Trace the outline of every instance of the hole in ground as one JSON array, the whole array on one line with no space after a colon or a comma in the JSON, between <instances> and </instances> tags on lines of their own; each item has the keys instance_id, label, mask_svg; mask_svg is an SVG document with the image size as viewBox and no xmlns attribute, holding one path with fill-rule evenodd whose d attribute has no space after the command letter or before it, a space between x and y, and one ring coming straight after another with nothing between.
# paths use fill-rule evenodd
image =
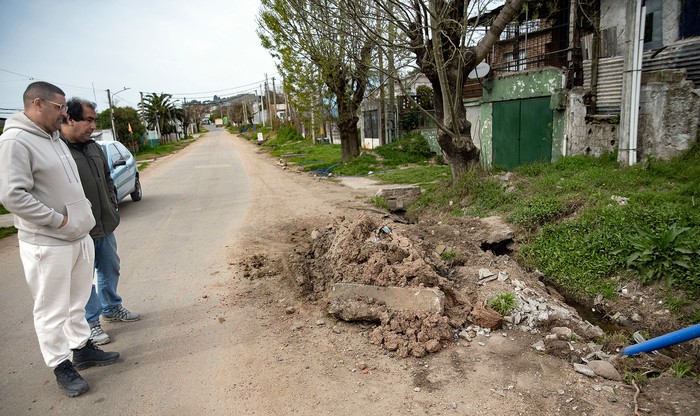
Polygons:
<instances>
[{"instance_id":1,"label":"hole in ground","mask_svg":"<svg viewBox=\"0 0 700 416\"><path fill-rule=\"evenodd\" d=\"M492 243L481 243L480 248L484 251L491 251L495 255L499 256L513 253L511 246L513 242L512 238L498 242Z\"/></svg>"}]
</instances>

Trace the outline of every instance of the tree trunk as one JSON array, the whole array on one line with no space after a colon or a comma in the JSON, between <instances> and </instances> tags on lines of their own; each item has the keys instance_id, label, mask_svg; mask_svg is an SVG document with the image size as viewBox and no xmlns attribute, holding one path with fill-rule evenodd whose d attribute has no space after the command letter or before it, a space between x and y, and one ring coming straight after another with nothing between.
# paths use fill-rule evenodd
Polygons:
<instances>
[{"instance_id":1,"label":"tree trunk","mask_svg":"<svg viewBox=\"0 0 700 416\"><path fill-rule=\"evenodd\" d=\"M474 145L471 135L471 124L467 119L465 105L458 105L453 109L455 120L449 121L452 117L448 108L447 112L443 105L441 84L437 76L434 72L427 75L433 88L435 111L435 118L454 133L451 134L441 129L437 130L437 140L446 163L450 165L453 182L463 173L470 168L479 164L480 149ZM449 68L446 72L449 87L454 91L462 91L464 82L459 82L454 68Z\"/></svg>"},{"instance_id":2,"label":"tree trunk","mask_svg":"<svg viewBox=\"0 0 700 416\"><path fill-rule=\"evenodd\" d=\"M352 115L355 114L357 109L354 111L346 109L342 109L343 106L339 105L339 117L337 123L340 134L342 163L346 163L359 155L359 138L358 125L359 117Z\"/></svg>"},{"instance_id":3,"label":"tree trunk","mask_svg":"<svg viewBox=\"0 0 700 416\"><path fill-rule=\"evenodd\" d=\"M456 118L454 121L455 126L446 126L455 132L454 136L438 128L437 136L437 140L442 151L445 162L450 164L453 182L464 172L470 168L479 165L480 149L474 145L471 135L471 123L467 120L465 106L459 106L456 109ZM444 111L436 96L436 118L439 120L445 120Z\"/></svg>"}]
</instances>

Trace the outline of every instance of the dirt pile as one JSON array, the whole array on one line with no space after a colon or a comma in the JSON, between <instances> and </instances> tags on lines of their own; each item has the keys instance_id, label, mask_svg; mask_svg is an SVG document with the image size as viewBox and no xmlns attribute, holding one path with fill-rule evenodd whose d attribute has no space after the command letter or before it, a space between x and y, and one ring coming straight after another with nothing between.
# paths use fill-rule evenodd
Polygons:
<instances>
[{"instance_id":1,"label":"dirt pile","mask_svg":"<svg viewBox=\"0 0 700 416\"><path fill-rule=\"evenodd\" d=\"M438 352L447 342L454 342L466 326L497 328L504 322L498 314L486 306L488 299L498 293L511 292L518 293L520 303L511 316L506 317L506 325L534 333L554 325L571 325L579 334L587 337L601 335L599 331L591 330L572 309L550 297L535 275L525 272L505 254L494 254L512 242L513 232L495 219L461 219L459 224L444 224L440 221L425 221L420 224L404 224L379 215L363 214L352 218L337 218L331 225L311 230L307 248L297 249L292 261L295 279L305 295L314 300L324 299L334 283L356 283L375 286L420 287L438 288L445 296L444 313L414 313L392 310L372 299L356 299L366 304L372 312L364 316L376 316L377 325L372 332L370 342L378 344L402 357L410 356L419 357L431 352ZM498 278L486 282L481 278L486 267L495 268Z\"/></svg>"}]
</instances>

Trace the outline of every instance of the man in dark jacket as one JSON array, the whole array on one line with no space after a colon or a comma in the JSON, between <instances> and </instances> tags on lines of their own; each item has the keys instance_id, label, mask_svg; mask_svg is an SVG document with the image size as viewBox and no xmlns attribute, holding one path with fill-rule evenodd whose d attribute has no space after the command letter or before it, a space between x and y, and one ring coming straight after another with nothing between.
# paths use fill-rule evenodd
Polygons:
<instances>
[{"instance_id":1,"label":"man in dark jacket","mask_svg":"<svg viewBox=\"0 0 700 416\"><path fill-rule=\"evenodd\" d=\"M96 104L76 97L67 102L67 118L61 126L61 137L67 144L76 163L85 194L92 205L92 211L97 223L90 232L95 248L95 266L97 277L97 287L93 286L89 301L86 306L85 315L91 329L91 340L96 346L110 342L110 337L103 331L99 318L101 314L106 321L122 321L126 322L138 320L141 316L122 307L122 299L117 293L120 268L120 261L117 251L117 244L114 232L120 221L115 187L106 158L100 146L90 137L95 128L96 112Z\"/></svg>"}]
</instances>

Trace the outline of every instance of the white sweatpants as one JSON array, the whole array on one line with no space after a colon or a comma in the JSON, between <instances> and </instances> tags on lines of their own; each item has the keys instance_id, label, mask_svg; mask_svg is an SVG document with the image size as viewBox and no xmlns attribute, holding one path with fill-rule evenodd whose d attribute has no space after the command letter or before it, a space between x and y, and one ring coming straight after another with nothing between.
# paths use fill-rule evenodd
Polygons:
<instances>
[{"instance_id":1,"label":"white sweatpants","mask_svg":"<svg viewBox=\"0 0 700 416\"><path fill-rule=\"evenodd\" d=\"M24 267L25 277L34 301L33 315L35 328L43 357L47 366L54 368L70 357L71 349L83 347L90 335L90 329L85 317L85 308L91 292L94 260L94 243L88 234L86 237L71 244L59 246L47 246L35 245L20 241L19 246L21 259Z\"/></svg>"}]
</instances>

